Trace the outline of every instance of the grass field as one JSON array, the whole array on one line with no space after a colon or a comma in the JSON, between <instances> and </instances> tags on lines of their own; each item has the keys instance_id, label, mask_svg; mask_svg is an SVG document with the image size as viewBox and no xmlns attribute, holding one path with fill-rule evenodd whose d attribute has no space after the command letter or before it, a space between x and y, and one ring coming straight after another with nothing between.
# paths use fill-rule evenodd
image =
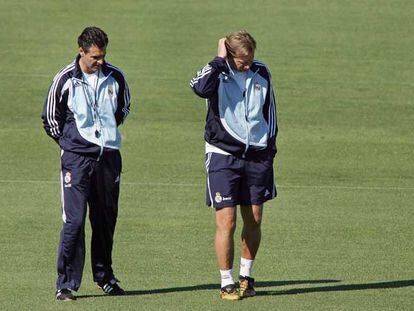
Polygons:
<instances>
[{"instance_id":1,"label":"grass field","mask_svg":"<svg viewBox=\"0 0 414 311\"><path fill-rule=\"evenodd\" d=\"M122 0L112 2L0 0L0 94L0 310L382 310L414 310L414 155L413 56L414 2L401 0L329 1L325 0L203 1L132 1ZM104 297L92 282L90 263L86 262L83 282L77 302L59 303L54 300L57 246L60 227L59 150L42 130L40 115L47 90L55 73L74 58L77 49L76 38L86 25L101 26L109 34L108 60L124 70L132 93L131 114L122 129L124 170L114 253L114 269L128 293L125 297ZM189 78L215 55L217 42L221 36L242 28L248 29L258 41L257 58L269 65L277 91L279 124L278 155L275 164L279 198L265 206L262 246L255 263L258 297L233 303L220 301L218 297L219 277L212 248L214 227L212 210L205 208L203 137L205 103L193 94L188 86ZM91 234L87 225L87 240Z\"/></svg>"}]
</instances>

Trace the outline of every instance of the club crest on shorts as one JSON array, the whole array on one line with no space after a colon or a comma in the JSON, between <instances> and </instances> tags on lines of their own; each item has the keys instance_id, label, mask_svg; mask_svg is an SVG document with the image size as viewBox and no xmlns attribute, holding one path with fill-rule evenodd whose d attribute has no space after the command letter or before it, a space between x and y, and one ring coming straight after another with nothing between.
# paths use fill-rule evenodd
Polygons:
<instances>
[{"instance_id":1,"label":"club crest on shorts","mask_svg":"<svg viewBox=\"0 0 414 311\"><path fill-rule=\"evenodd\" d=\"M217 203L221 203L222 201L223 200L220 192L216 192L215 198L215 202Z\"/></svg>"}]
</instances>

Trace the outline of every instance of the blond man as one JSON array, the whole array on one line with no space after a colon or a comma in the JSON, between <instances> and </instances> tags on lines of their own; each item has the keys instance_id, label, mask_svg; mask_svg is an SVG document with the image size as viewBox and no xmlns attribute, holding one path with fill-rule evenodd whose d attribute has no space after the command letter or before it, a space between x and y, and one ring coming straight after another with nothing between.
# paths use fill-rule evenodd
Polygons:
<instances>
[{"instance_id":1,"label":"blond man","mask_svg":"<svg viewBox=\"0 0 414 311\"><path fill-rule=\"evenodd\" d=\"M190 86L197 95L207 100L207 114L205 130L205 142L207 181L207 205L215 209L216 232L215 237L215 250L221 277L221 285L220 298L228 300L237 300L241 298L255 296L254 281L252 274L252 267L260 244L263 203L276 197L276 190L273 174L273 162L276 152L277 121L276 114L276 105L270 73L264 64L254 59L256 41L247 31L237 31L219 40L217 56L199 71L190 82ZM234 234L236 226L237 205L239 206L243 222L241 238L241 254L239 280L239 289L232 276L234 253Z\"/></svg>"}]
</instances>

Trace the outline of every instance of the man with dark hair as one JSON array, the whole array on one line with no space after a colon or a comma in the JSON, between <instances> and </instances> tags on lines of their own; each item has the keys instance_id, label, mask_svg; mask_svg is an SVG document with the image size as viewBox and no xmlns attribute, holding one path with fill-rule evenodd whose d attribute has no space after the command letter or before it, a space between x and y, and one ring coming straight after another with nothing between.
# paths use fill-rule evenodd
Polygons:
<instances>
[{"instance_id":1,"label":"man with dark hair","mask_svg":"<svg viewBox=\"0 0 414 311\"><path fill-rule=\"evenodd\" d=\"M261 240L261 227L263 203L276 197L276 190L273 178L273 159L276 153L276 139L277 131L276 106L270 73L264 64L254 59L256 42L250 34L245 31L237 31L218 41L218 55L197 73L189 84L198 96L207 99L208 108L205 128L207 183L207 205L215 208L216 227L215 242L215 249L221 277L221 285L220 298L228 300L237 300L242 298L255 296L252 268ZM236 224L236 205L240 205L240 211L243 221L243 227L241 237L241 253L238 290L232 276L234 253L234 235Z\"/></svg>"},{"instance_id":2,"label":"man with dark hair","mask_svg":"<svg viewBox=\"0 0 414 311\"><path fill-rule=\"evenodd\" d=\"M108 38L105 32L104 32L100 29L96 27L87 27L78 38L78 46L82 48L83 50L87 51L93 45L94 45L100 49L104 49L107 47L108 43Z\"/></svg>"},{"instance_id":3,"label":"man with dark hair","mask_svg":"<svg viewBox=\"0 0 414 311\"><path fill-rule=\"evenodd\" d=\"M117 127L123 123L129 112L130 95L127 83L123 74L117 67L105 62L106 50L108 43L107 34L97 27L86 27L78 38L79 54L73 62L59 71L53 80L44 105L42 116L44 128L47 134L52 137L61 149L61 176L63 228L60 235L57 270L58 271L56 300L76 300L72 291L77 291L81 284L85 255L85 237L84 230L87 207L89 205L89 217L92 229L91 252L93 279L104 292L111 295L125 295L124 290L120 287L112 269L112 254L113 240L118 210L118 203L122 162L119 150L121 146L121 136Z\"/></svg>"}]
</instances>

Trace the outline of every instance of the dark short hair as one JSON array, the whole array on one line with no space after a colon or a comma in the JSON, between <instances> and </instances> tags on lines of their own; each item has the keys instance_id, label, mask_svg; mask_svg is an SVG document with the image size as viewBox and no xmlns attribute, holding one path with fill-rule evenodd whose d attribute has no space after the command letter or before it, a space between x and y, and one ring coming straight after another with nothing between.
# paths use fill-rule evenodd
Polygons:
<instances>
[{"instance_id":1,"label":"dark short hair","mask_svg":"<svg viewBox=\"0 0 414 311\"><path fill-rule=\"evenodd\" d=\"M94 26L90 26L92 27L86 27L78 38L78 46L83 48L82 49L86 52L88 52L89 48L94 45L100 49L105 49L107 46L109 41L107 36L105 32L99 28Z\"/></svg>"}]
</instances>

